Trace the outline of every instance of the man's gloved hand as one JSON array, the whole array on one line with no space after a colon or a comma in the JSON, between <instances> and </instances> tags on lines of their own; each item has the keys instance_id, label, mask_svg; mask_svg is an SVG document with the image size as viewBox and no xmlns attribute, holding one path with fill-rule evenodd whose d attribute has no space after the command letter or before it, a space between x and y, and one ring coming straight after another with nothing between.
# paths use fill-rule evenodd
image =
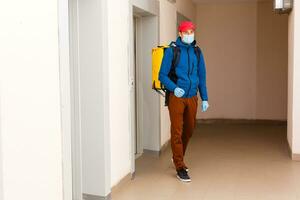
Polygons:
<instances>
[{"instance_id":1,"label":"man's gloved hand","mask_svg":"<svg viewBox=\"0 0 300 200\"><path fill-rule=\"evenodd\" d=\"M176 87L174 91L174 95L179 98L181 98L185 93L186 92L182 89L178 87Z\"/></svg>"},{"instance_id":2,"label":"man's gloved hand","mask_svg":"<svg viewBox=\"0 0 300 200\"><path fill-rule=\"evenodd\" d=\"M206 112L209 106L208 101L202 101L202 112Z\"/></svg>"}]
</instances>

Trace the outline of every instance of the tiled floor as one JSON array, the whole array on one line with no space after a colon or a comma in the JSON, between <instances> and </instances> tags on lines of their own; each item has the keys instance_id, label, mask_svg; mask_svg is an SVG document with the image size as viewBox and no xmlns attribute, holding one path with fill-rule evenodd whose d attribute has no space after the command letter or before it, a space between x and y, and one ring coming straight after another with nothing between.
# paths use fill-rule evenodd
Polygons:
<instances>
[{"instance_id":1,"label":"tiled floor","mask_svg":"<svg viewBox=\"0 0 300 200\"><path fill-rule=\"evenodd\" d=\"M215 124L199 124L191 140L186 157L186 163L190 169L191 183L183 183L176 179L174 167L171 162L171 151L169 148L160 158L144 155L136 161L137 168L136 177L133 181L130 181L117 188L112 195L112 200L300 200L300 162L291 161L288 152L286 137L286 125L280 125Z\"/></svg>"}]
</instances>

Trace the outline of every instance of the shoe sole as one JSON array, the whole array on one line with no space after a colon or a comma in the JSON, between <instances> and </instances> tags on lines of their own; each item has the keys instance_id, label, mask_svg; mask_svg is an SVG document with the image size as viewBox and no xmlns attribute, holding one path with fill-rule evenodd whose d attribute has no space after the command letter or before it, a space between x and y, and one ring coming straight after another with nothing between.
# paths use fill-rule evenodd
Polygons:
<instances>
[{"instance_id":1,"label":"shoe sole","mask_svg":"<svg viewBox=\"0 0 300 200\"><path fill-rule=\"evenodd\" d=\"M181 179L177 174L177 178L181 181L184 182L191 182L191 179Z\"/></svg>"}]
</instances>

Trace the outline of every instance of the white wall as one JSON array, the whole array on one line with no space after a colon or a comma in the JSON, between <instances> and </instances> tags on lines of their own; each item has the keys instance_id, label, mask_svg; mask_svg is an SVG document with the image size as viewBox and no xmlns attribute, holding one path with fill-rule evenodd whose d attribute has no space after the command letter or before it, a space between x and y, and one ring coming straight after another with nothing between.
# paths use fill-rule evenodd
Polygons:
<instances>
[{"instance_id":1,"label":"white wall","mask_svg":"<svg viewBox=\"0 0 300 200\"><path fill-rule=\"evenodd\" d=\"M160 44L168 44L176 39L176 23L177 25L176 16L176 6L167 1L161 0L160 3ZM170 122L168 109L165 105L164 107L165 102L165 98L161 97L161 114L160 112L161 118L161 145L164 145L170 138Z\"/></svg>"},{"instance_id":2,"label":"white wall","mask_svg":"<svg viewBox=\"0 0 300 200\"><path fill-rule=\"evenodd\" d=\"M129 52L129 16L129 0L108 0L108 40L109 46L108 50L109 66L110 104L110 118L111 122L110 126L111 146L111 184L112 186L118 183L118 181L129 173L131 169L131 144L129 104L129 65L130 61Z\"/></svg>"},{"instance_id":3,"label":"white wall","mask_svg":"<svg viewBox=\"0 0 300 200\"><path fill-rule=\"evenodd\" d=\"M299 160L300 148L300 126L299 122L300 118L300 106L298 102L300 102L300 71L299 67L300 65L300 57L298 56L300 52L300 6L299 2L294 1L294 8L289 18L289 71L288 98L289 96L288 103L289 103L288 110L288 140L293 154L297 154Z\"/></svg>"},{"instance_id":4,"label":"white wall","mask_svg":"<svg viewBox=\"0 0 300 200\"><path fill-rule=\"evenodd\" d=\"M300 148L300 124L298 123L300 120L300 106L298 102L300 102L300 68L299 70L300 62L300 56L299 58L300 50L300 4L298 0L296 3L295 1L294 26L294 60L293 91L293 123L294 121L293 128L293 153L298 154L298 158L299 160Z\"/></svg>"},{"instance_id":5,"label":"white wall","mask_svg":"<svg viewBox=\"0 0 300 200\"><path fill-rule=\"evenodd\" d=\"M13 1L6 1L0 8L0 22L1 26L0 37L0 79L1 83L0 94L1 137L0 144L2 151L2 169L0 178L3 178L3 194L0 194L2 200L30 199L33 200L62 200L63 196L62 185L62 138L61 123L60 102L58 34L58 8L57 1L52 1L48 0L42 1L31 0L23 1Z\"/></svg>"}]
</instances>

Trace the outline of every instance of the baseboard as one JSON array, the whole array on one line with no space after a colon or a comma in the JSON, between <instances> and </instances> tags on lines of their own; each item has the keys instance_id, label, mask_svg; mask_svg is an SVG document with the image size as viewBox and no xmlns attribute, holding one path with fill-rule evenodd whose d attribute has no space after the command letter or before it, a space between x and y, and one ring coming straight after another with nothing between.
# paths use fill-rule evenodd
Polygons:
<instances>
[{"instance_id":1,"label":"baseboard","mask_svg":"<svg viewBox=\"0 0 300 200\"><path fill-rule=\"evenodd\" d=\"M288 151L290 158L294 161L300 161L300 154L297 154L293 153L291 148L289 144L289 142L287 142L288 147Z\"/></svg>"},{"instance_id":2,"label":"baseboard","mask_svg":"<svg viewBox=\"0 0 300 200\"><path fill-rule=\"evenodd\" d=\"M164 152L167 150L170 145L170 140L166 141L168 142L164 142L166 143L162 145L159 151L150 150L146 149L143 150L143 154L151 156L158 157Z\"/></svg>"},{"instance_id":3,"label":"baseboard","mask_svg":"<svg viewBox=\"0 0 300 200\"><path fill-rule=\"evenodd\" d=\"M160 151L157 151L145 149L143 151L144 156L145 155L157 157L161 156L160 155Z\"/></svg>"},{"instance_id":4,"label":"baseboard","mask_svg":"<svg viewBox=\"0 0 300 200\"><path fill-rule=\"evenodd\" d=\"M170 144L170 138L169 140L165 142L162 146L160 150L160 154L161 154L167 150L169 148Z\"/></svg>"},{"instance_id":5,"label":"baseboard","mask_svg":"<svg viewBox=\"0 0 300 200\"><path fill-rule=\"evenodd\" d=\"M106 197L93 195L89 194L83 194L83 200L111 200L111 194L107 195Z\"/></svg>"},{"instance_id":6,"label":"baseboard","mask_svg":"<svg viewBox=\"0 0 300 200\"><path fill-rule=\"evenodd\" d=\"M132 180L135 174L130 173L128 174L123 178L114 186L113 186L111 190L112 190L112 194L113 193L119 188L130 181L131 180Z\"/></svg>"},{"instance_id":7,"label":"baseboard","mask_svg":"<svg viewBox=\"0 0 300 200\"><path fill-rule=\"evenodd\" d=\"M273 120L255 119L197 119L197 123L202 124L256 124L273 125L287 125L287 121L285 120Z\"/></svg>"},{"instance_id":8,"label":"baseboard","mask_svg":"<svg viewBox=\"0 0 300 200\"><path fill-rule=\"evenodd\" d=\"M300 159L300 154L292 154L292 160L294 161L298 161L299 163Z\"/></svg>"}]
</instances>

